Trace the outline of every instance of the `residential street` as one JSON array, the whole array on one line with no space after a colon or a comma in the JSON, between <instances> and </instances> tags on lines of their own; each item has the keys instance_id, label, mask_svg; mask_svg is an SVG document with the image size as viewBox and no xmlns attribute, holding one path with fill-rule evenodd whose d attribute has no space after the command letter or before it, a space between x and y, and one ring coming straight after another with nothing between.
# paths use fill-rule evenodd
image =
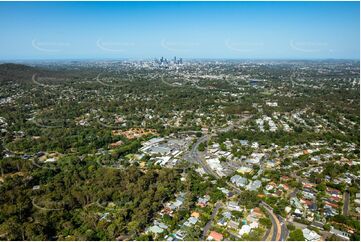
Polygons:
<instances>
[{"instance_id":1,"label":"residential street","mask_svg":"<svg viewBox=\"0 0 361 242\"><path fill-rule=\"evenodd\" d=\"M266 210L267 211L272 223L272 236L271 240L273 241L277 241L286 240L288 235L288 231L285 224L284 223L281 227L281 224L278 218L273 212L272 208L269 205L262 201L261 204ZM209 139L209 135L205 135L200 138L197 141L193 146L191 150L191 154L189 156L192 160L190 161L194 162L198 162L208 174L218 179L220 178L208 165L207 163L200 158L198 150L198 146L203 142L207 141ZM232 189L238 193L241 193L241 190L240 190L232 184L231 183L227 183ZM208 231L208 230L212 220L211 220L207 224L204 230L203 237L204 238L207 233L205 232ZM214 212L213 210L212 217Z\"/></svg>"},{"instance_id":2,"label":"residential street","mask_svg":"<svg viewBox=\"0 0 361 242\"><path fill-rule=\"evenodd\" d=\"M221 202L217 202L214 208L210 219L205 226L203 232L202 239L205 240L209 230L210 229L215 216L216 216L217 213L219 209L222 205L222 203Z\"/></svg>"},{"instance_id":3,"label":"residential street","mask_svg":"<svg viewBox=\"0 0 361 242\"><path fill-rule=\"evenodd\" d=\"M343 196L343 214L344 216L348 216L349 210L350 194L347 190L346 190Z\"/></svg>"}]
</instances>

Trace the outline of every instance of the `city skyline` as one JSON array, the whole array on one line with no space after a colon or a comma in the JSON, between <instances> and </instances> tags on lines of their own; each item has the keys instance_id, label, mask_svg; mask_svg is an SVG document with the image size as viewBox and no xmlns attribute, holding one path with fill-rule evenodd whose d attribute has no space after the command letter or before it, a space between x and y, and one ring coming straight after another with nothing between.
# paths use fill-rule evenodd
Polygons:
<instances>
[{"instance_id":1,"label":"city skyline","mask_svg":"<svg viewBox=\"0 0 361 242\"><path fill-rule=\"evenodd\" d=\"M187 59L341 59L359 59L359 2L104 2L78 3L70 2L27 2L0 2L0 25L4 35L0 41L1 60L96 59L151 59L163 57L171 58L178 56Z\"/></svg>"}]
</instances>

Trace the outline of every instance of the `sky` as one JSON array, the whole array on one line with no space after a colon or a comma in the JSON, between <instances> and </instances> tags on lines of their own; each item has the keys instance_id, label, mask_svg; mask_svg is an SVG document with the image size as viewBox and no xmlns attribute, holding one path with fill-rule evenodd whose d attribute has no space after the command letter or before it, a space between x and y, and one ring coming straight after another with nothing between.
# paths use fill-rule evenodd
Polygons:
<instances>
[{"instance_id":1,"label":"sky","mask_svg":"<svg viewBox=\"0 0 361 242\"><path fill-rule=\"evenodd\" d=\"M120 59L124 58L143 59L164 57L203 58L256 59L359 59L360 51L360 27L359 2L0 2L0 60L23 59Z\"/></svg>"}]
</instances>

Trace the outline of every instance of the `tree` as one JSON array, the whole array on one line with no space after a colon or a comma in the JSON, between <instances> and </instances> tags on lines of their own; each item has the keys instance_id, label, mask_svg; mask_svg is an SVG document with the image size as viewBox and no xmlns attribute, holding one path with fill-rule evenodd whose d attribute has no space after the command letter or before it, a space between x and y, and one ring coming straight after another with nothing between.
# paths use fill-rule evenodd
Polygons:
<instances>
[{"instance_id":1,"label":"tree","mask_svg":"<svg viewBox=\"0 0 361 242\"><path fill-rule=\"evenodd\" d=\"M304 241L305 239L303 235L303 233L301 229L297 229L292 231L291 230L289 237L289 239L287 240L292 241Z\"/></svg>"},{"instance_id":2,"label":"tree","mask_svg":"<svg viewBox=\"0 0 361 242\"><path fill-rule=\"evenodd\" d=\"M323 228L328 231L330 231L331 227L331 225L327 223L328 224L324 224Z\"/></svg>"},{"instance_id":3,"label":"tree","mask_svg":"<svg viewBox=\"0 0 361 242\"><path fill-rule=\"evenodd\" d=\"M260 218L259 220L260 224L261 224L266 227L269 228L272 226L272 223L270 219L266 217L264 218Z\"/></svg>"},{"instance_id":4,"label":"tree","mask_svg":"<svg viewBox=\"0 0 361 242\"><path fill-rule=\"evenodd\" d=\"M293 231L291 230L295 230L295 226L292 224L287 224L287 229Z\"/></svg>"},{"instance_id":5,"label":"tree","mask_svg":"<svg viewBox=\"0 0 361 242\"><path fill-rule=\"evenodd\" d=\"M202 152L205 151L206 144L204 143L200 143L198 147L198 151Z\"/></svg>"},{"instance_id":6,"label":"tree","mask_svg":"<svg viewBox=\"0 0 361 242\"><path fill-rule=\"evenodd\" d=\"M322 182L316 186L316 189L321 192L325 191L326 189L326 183L324 182Z\"/></svg>"}]
</instances>

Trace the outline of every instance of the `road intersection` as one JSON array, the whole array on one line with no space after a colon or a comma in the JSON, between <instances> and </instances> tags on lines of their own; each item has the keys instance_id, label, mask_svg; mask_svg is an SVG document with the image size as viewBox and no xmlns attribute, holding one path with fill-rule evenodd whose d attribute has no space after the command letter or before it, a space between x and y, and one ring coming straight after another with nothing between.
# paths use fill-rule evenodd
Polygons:
<instances>
[{"instance_id":1,"label":"road intersection","mask_svg":"<svg viewBox=\"0 0 361 242\"><path fill-rule=\"evenodd\" d=\"M272 223L272 227L271 232L272 230L272 235L270 239L272 241L282 241L287 240L288 232L286 225L283 218L273 213L273 208L266 203L262 201L260 205L265 208L266 212L267 212ZM199 154L198 148L201 143L208 141L210 137L215 134L205 134L197 140L193 145L191 149L189 156L188 154L189 161L200 164L206 173L218 179L221 177L209 167L207 163L203 160ZM236 187L231 183L227 182L227 183L231 189L239 194L243 191ZM219 130L220 132L224 132L233 128L230 126ZM282 221L282 225L281 222L279 222Z\"/></svg>"}]
</instances>

